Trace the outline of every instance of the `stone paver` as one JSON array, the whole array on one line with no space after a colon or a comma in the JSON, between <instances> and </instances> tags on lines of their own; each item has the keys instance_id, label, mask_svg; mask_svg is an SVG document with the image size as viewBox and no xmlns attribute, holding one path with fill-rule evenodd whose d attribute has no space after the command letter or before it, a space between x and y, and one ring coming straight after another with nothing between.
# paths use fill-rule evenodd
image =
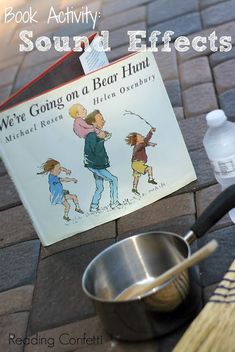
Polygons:
<instances>
[{"instance_id":1,"label":"stone paver","mask_svg":"<svg viewBox=\"0 0 235 352\"><path fill-rule=\"evenodd\" d=\"M118 234L127 233L131 233L133 230L142 228L146 226L151 226L160 222L179 216L187 215L191 215L195 213L193 194L187 193L187 194L166 198L152 204L137 211L122 217L118 221Z\"/></svg>"},{"instance_id":2,"label":"stone paver","mask_svg":"<svg viewBox=\"0 0 235 352\"><path fill-rule=\"evenodd\" d=\"M235 87L235 71L234 69L235 59L233 59L222 63L214 68L214 76L216 84L216 88L219 94L223 93L225 91L229 90L234 87Z\"/></svg>"},{"instance_id":3,"label":"stone paver","mask_svg":"<svg viewBox=\"0 0 235 352\"><path fill-rule=\"evenodd\" d=\"M0 55L0 68L1 70L7 68L7 67L11 67L15 65L20 65L21 62L25 54L24 52L20 52L18 46L8 43L6 47L6 45L3 45Z\"/></svg>"},{"instance_id":4,"label":"stone paver","mask_svg":"<svg viewBox=\"0 0 235 352\"><path fill-rule=\"evenodd\" d=\"M81 5L85 6L83 5L87 5L91 3L92 3L93 0L89 0L84 3L84 1L72 0L52 0L54 1L58 4L59 2L59 8L62 10L66 8L66 6L73 6L75 7L79 5L81 6Z\"/></svg>"},{"instance_id":5,"label":"stone paver","mask_svg":"<svg viewBox=\"0 0 235 352\"><path fill-rule=\"evenodd\" d=\"M191 158L195 168L196 172L198 178L196 182L199 189L215 183L216 182L214 176L209 160L204 149L205 148L197 150L196 150L190 153ZM194 189L195 190L198 188Z\"/></svg>"},{"instance_id":6,"label":"stone paver","mask_svg":"<svg viewBox=\"0 0 235 352\"><path fill-rule=\"evenodd\" d=\"M91 351L98 352L110 351L115 352L125 352L123 351L133 352L137 351L144 352L156 352L160 351L160 344L164 343L162 339L140 342L127 343L110 338L104 330L98 317L92 317L82 321L76 322L45 331L40 331L40 337L44 338L48 341L51 336L54 341L54 346L49 347L48 345L26 346L25 352L72 352L80 351L87 352ZM71 341L72 343L72 338L83 337L85 333L87 337L95 336L97 343L92 345L79 343L72 346L70 345L65 345L66 342L66 338L71 337ZM38 336L32 334L32 338ZM68 334L67 336L62 334Z\"/></svg>"},{"instance_id":7,"label":"stone paver","mask_svg":"<svg viewBox=\"0 0 235 352\"><path fill-rule=\"evenodd\" d=\"M196 192L196 201L197 215L200 215L205 209L221 192L221 188L219 184L217 184ZM232 225L232 220L231 222L230 218L228 214L220 220L212 229L213 230L216 228L224 227Z\"/></svg>"},{"instance_id":8,"label":"stone paver","mask_svg":"<svg viewBox=\"0 0 235 352\"><path fill-rule=\"evenodd\" d=\"M63 241L58 242L48 247L42 247L41 252L41 257L42 259L59 252L79 246L93 242L108 239L115 238L116 234L116 226L115 221L111 221L111 222L96 227L88 231L81 233L78 234L67 239Z\"/></svg>"},{"instance_id":9,"label":"stone paver","mask_svg":"<svg viewBox=\"0 0 235 352\"><path fill-rule=\"evenodd\" d=\"M0 274L0 292L4 291L20 286L32 284L35 280L38 261L39 252L40 248L40 244L38 240L31 240L33 241L28 241L4 248L0 248L0 265L1 269Z\"/></svg>"},{"instance_id":10,"label":"stone paver","mask_svg":"<svg viewBox=\"0 0 235 352\"><path fill-rule=\"evenodd\" d=\"M40 337L44 338L46 342L47 341L51 342L49 347L49 343L45 344L39 344L35 346L29 345L25 347L25 352L65 352L63 351L69 352L74 351L77 347L79 351L85 351L86 348L90 348L96 352L99 351L105 351L107 346L106 344L111 345L111 340L109 336L104 331L100 322L98 316L94 317L75 322L44 331L40 331ZM98 343L94 345L88 345L80 343L72 345L72 339L85 336L84 334L88 337L94 336L98 338L97 341ZM68 344L68 337L71 337L71 344ZM36 335L32 335L31 338L38 336ZM53 339L53 343L49 340L50 338Z\"/></svg>"},{"instance_id":11,"label":"stone paver","mask_svg":"<svg viewBox=\"0 0 235 352\"><path fill-rule=\"evenodd\" d=\"M175 194L180 194L188 192L194 192L208 186L215 184L216 182L210 163L204 149L199 149L194 151L190 152L191 159L194 166L197 177L197 180L193 182L176 192Z\"/></svg>"},{"instance_id":12,"label":"stone paver","mask_svg":"<svg viewBox=\"0 0 235 352\"><path fill-rule=\"evenodd\" d=\"M15 30L17 25L16 22L13 22L9 23L0 23L0 37L1 45L8 45ZM1 19L2 21L2 16Z\"/></svg>"},{"instance_id":13,"label":"stone paver","mask_svg":"<svg viewBox=\"0 0 235 352\"><path fill-rule=\"evenodd\" d=\"M94 32L92 29L92 24L91 22L87 22L89 23L78 24L77 23L75 27L73 23L69 24L67 24L55 30L50 33L50 37L57 36L59 37L64 36L81 36L90 31Z\"/></svg>"},{"instance_id":14,"label":"stone paver","mask_svg":"<svg viewBox=\"0 0 235 352\"><path fill-rule=\"evenodd\" d=\"M64 54L55 50L51 50L48 52L39 52L38 50L34 50L26 55L23 61L21 69L23 70L23 69L37 65L42 64L46 63L45 62L54 60L55 61Z\"/></svg>"},{"instance_id":15,"label":"stone paver","mask_svg":"<svg viewBox=\"0 0 235 352\"><path fill-rule=\"evenodd\" d=\"M0 177L0 210L4 210L4 209L18 205L21 203L14 185L8 175L5 175Z\"/></svg>"},{"instance_id":16,"label":"stone paver","mask_svg":"<svg viewBox=\"0 0 235 352\"><path fill-rule=\"evenodd\" d=\"M18 70L18 66L17 65L1 70L0 73L1 78L0 82L0 86L3 86L8 85L13 83L15 76Z\"/></svg>"},{"instance_id":17,"label":"stone paver","mask_svg":"<svg viewBox=\"0 0 235 352\"><path fill-rule=\"evenodd\" d=\"M112 31L119 28L124 27L133 23L145 21L146 15L146 7L144 6L139 6L141 7L130 8L132 9L126 11L119 16L119 15L114 14L114 15L102 18L102 16L99 22L99 27L98 25L99 30L107 30ZM103 15L102 13L101 16Z\"/></svg>"},{"instance_id":18,"label":"stone paver","mask_svg":"<svg viewBox=\"0 0 235 352\"><path fill-rule=\"evenodd\" d=\"M201 12L202 20L204 28L206 28L230 21L235 19L235 4L234 0L230 0L232 1L225 1L221 3L217 4L206 9Z\"/></svg>"},{"instance_id":19,"label":"stone paver","mask_svg":"<svg viewBox=\"0 0 235 352\"><path fill-rule=\"evenodd\" d=\"M109 62L111 62L115 60L131 54L133 53L129 52L128 51L127 45L123 45L125 46L121 46L109 51L109 52L106 53L107 56L109 60Z\"/></svg>"},{"instance_id":20,"label":"stone paver","mask_svg":"<svg viewBox=\"0 0 235 352\"><path fill-rule=\"evenodd\" d=\"M40 22L38 23L26 24L28 25L22 24L22 26L18 26L17 29L12 37L11 41L11 45L15 45L18 48L20 44L23 44L21 39L20 38L20 32L23 30L32 31L35 37L37 38L37 37L45 35L51 37L51 33L59 29L62 29L63 25L62 24L58 24L54 21L50 23L47 23L47 21L42 21L40 17ZM49 15L49 8L47 11Z\"/></svg>"},{"instance_id":21,"label":"stone paver","mask_svg":"<svg viewBox=\"0 0 235 352\"><path fill-rule=\"evenodd\" d=\"M163 80L173 80L178 79L178 75L177 58L176 51L173 45L170 45L171 51L172 52L163 52L161 51L163 47L164 46L159 46L159 51L155 53L154 54L155 58Z\"/></svg>"},{"instance_id":22,"label":"stone paver","mask_svg":"<svg viewBox=\"0 0 235 352\"><path fill-rule=\"evenodd\" d=\"M59 9L59 1L57 0L51 0L50 3L41 2L37 1L32 1L32 6L33 10L37 10L38 17L37 15L37 17L39 21L39 23L35 23L35 25L37 24L40 29L41 20L42 21L47 20L50 8L50 6L53 6L54 9L57 13ZM27 1L25 5L20 7L20 10L23 11L27 11L29 7L29 3L28 5ZM25 28L30 28L30 26L28 27L24 24L26 23L20 22L17 27L22 27L21 30L25 27ZM44 32L45 30L46 26L44 24ZM56 21L51 21L54 22Z\"/></svg>"},{"instance_id":23,"label":"stone paver","mask_svg":"<svg viewBox=\"0 0 235 352\"><path fill-rule=\"evenodd\" d=\"M201 29L201 22L199 13L195 12L195 13L186 14L186 15L178 17L175 18L153 26L149 28L149 33L150 35L151 31L156 30L160 31L163 36L164 32L170 30L174 32L174 35L172 35L173 40L174 39L179 36L183 35L187 35L192 33L199 32Z\"/></svg>"},{"instance_id":24,"label":"stone paver","mask_svg":"<svg viewBox=\"0 0 235 352\"><path fill-rule=\"evenodd\" d=\"M210 6L224 1L225 0L199 0L200 2L200 8L205 8Z\"/></svg>"},{"instance_id":25,"label":"stone paver","mask_svg":"<svg viewBox=\"0 0 235 352\"><path fill-rule=\"evenodd\" d=\"M207 129L207 127L205 115L200 116L188 118L189 119L179 120L179 125L181 129L186 144L189 151L193 151L197 149L199 149L203 147L202 141Z\"/></svg>"},{"instance_id":26,"label":"stone paver","mask_svg":"<svg viewBox=\"0 0 235 352\"><path fill-rule=\"evenodd\" d=\"M174 0L159 0L157 1L152 2L147 6L148 10L148 14L147 12L148 18L148 24L154 24L166 21L166 20L180 16L187 13L194 12L198 11L198 0L177 0L177 7Z\"/></svg>"},{"instance_id":27,"label":"stone paver","mask_svg":"<svg viewBox=\"0 0 235 352\"><path fill-rule=\"evenodd\" d=\"M202 238L198 241L199 247L203 246L206 243L213 239L217 239L219 246L215 253L211 256L203 261L200 265L201 273L201 282L203 286L206 286L214 284L222 280L223 276L234 259L234 251L230 249L235 248L235 235L234 237L235 226L231 226L207 234Z\"/></svg>"},{"instance_id":28,"label":"stone paver","mask_svg":"<svg viewBox=\"0 0 235 352\"><path fill-rule=\"evenodd\" d=\"M126 44L126 48L128 49L129 37L127 33L127 31L133 31L142 30L146 30L146 26L145 22L141 22L137 23L131 24L127 26L110 32L110 47L113 49L117 47L122 46L125 44ZM144 39L143 42L144 44Z\"/></svg>"},{"instance_id":29,"label":"stone paver","mask_svg":"<svg viewBox=\"0 0 235 352\"><path fill-rule=\"evenodd\" d=\"M184 120L185 116L184 118L184 112L183 107L174 107L174 112L176 117L178 121L183 120Z\"/></svg>"},{"instance_id":30,"label":"stone paver","mask_svg":"<svg viewBox=\"0 0 235 352\"><path fill-rule=\"evenodd\" d=\"M12 85L6 85L8 86L0 87L0 103L9 97L10 94L12 89Z\"/></svg>"},{"instance_id":31,"label":"stone paver","mask_svg":"<svg viewBox=\"0 0 235 352\"><path fill-rule=\"evenodd\" d=\"M186 89L198 84L212 82L212 77L208 58L206 57L200 57L202 58L197 58L186 62L181 64L179 67L180 76L181 88Z\"/></svg>"},{"instance_id":32,"label":"stone paver","mask_svg":"<svg viewBox=\"0 0 235 352\"><path fill-rule=\"evenodd\" d=\"M12 314L5 316L1 317L0 322L0 350L6 352L23 352L24 350L24 346L21 342L21 344L17 344L16 339L18 337L22 339L24 339L26 335L27 324L28 322L28 317L29 313L27 312L21 312L19 313ZM9 342L9 336L10 334L14 334L13 335L12 339L10 344Z\"/></svg>"},{"instance_id":33,"label":"stone paver","mask_svg":"<svg viewBox=\"0 0 235 352\"><path fill-rule=\"evenodd\" d=\"M4 164L2 160L0 160L0 176L6 175L7 173L7 171Z\"/></svg>"},{"instance_id":34,"label":"stone paver","mask_svg":"<svg viewBox=\"0 0 235 352\"><path fill-rule=\"evenodd\" d=\"M25 285L27 286L18 287L1 293L0 296L0 316L18 312L26 311L30 311L31 310L31 306L34 287L33 285Z\"/></svg>"},{"instance_id":35,"label":"stone paver","mask_svg":"<svg viewBox=\"0 0 235 352\"><path fill-rule=\"evenodd\" d=\"M219 97L220 106L225 112L228 117L235 118L235 88L232 89L227 91L221 94Z\"/></svg>"},{"instance_id":36,"label":"stone paver","mask_svg":"<svg viewBox=\"0 0 235 352\"><path fill-rule=\"evenodd\" d=\"M45 259L40 262L38 270L36 288L33 301L33 307L30 319L29 328L29 334L33 334L39 331L55 327L69 322L81 320L89 317L95 314L93 306L91 302L83 292L81 285L81 280L83 272L90 261L100 252L115 241L113 240L104 240L71 249L54 255Z\"/></svg>"},{"instance_id":37,"label":"stone paver","mask_svg":"<svg viewBox=\"0 0 235 352\"><path fill-rule=\"evenodd\" d=\"M187 89L187 90L183 91L183 101L185 110L185 117L189 117L206 113L210 112L210 111L218 108L216 96L214 87L212 83L205 83Z\"/></svg>"},{"instance_id":38,"label":"stone paver","mask_svg":"<svg viewBox=\"0 0 235 352\"><path fill-rule=\"evenodd\" d=\"M33 227L30 219L25 210L23 206L16 206L16 207L0 212L1 233L0 236L0 248L8 246L16 243L25 241L37 238L37 236Z\"/></svg>"},{"instance_id":39,"label":"stone paver","mask_svg":"<svg viewBox=\"0 0 235 352\"><path fill-rule=\"evenodd\" d=\"M141 232L148 231L158 231L162 232L163 231L176 233L180 235L185 235L189 230L195 220L195 216L193 215L182 215L184 216L175 217L166 220L153 225L146 225L148 226L142 228ZM124 233L117 236L118 241L119 241L126 238L130 236L130 233ZM132 235L134 235L140 233L140 229L135 229L137 230L132 230Z\"/></svg>"},{"instance_id":40,"label":"stone paver","mask_svg":"<svg viewBox=\"0 0 235 352\"><path fill-rule=\"evenodd\" d=\"M232 21L227 23L208 29L204 30L199 33L197 33L197 35L205 37L209 37L213 30L216 30L216 34L218 38L224 36L231 36L231 44L235 44L235 21ZM182 53L178 52L177 54L178 56L179 62L183 62L197 57L206 55L211 54L210 45L207 45L205 50L202 52L195 51L192 47L186 52ZM193 35L187 36L191 43L192 41L195 37L195 32ZM217 47L219 47L218 43L217 42Z\"/></svg>"},{"instance_id":41,"label":"stone paver","mask_svg":"<svg viewBox=\"0 0 235 352\"><path fill-rule=\"evenodd\" d=\"M115 0L116 1L111 1L105 2L101 10L101 12L104 17L109 17L107 16L117 14L119 13L134 7L146 4L152 0L127 0L123 1Z\"/></svg>"},{"instance_id":42,"label":"stone paver","mask_svg":"<svg viewBox=\"0 0 235 352\"><path fill-rule=\"evenodd\" d=\"M24 69L21 70L18 75L13 89L15 91L17 90L27 83L33 79L39 74L43 71L50 66L50 64L54 63L55 60L51 60L53 61L45 62L41 63L43 64L35 65L33 69L31 67Z\"/></svg>"},{"instance_id":43,"label":"stone paver","mask_svg":"<svg viewBox=\"0 0 235 352\"><path fill-rule=\"evenodd\" d=\"M179 80L168 80L170 81L165 81L164 83L172 105L174 107L181 107L182 105L182 101L180 85Z\"/></svg>"},{"instance_id":44,"label":"stone paver","mask_svg":"<svg viewBox=\"0 0 235 352\"><path fill-rule=\"evenodd\" d=\"M213 67L220 64L225 61L235 58L235 47L234 47L228 52L216 52L212 54L209 56L210 64Z\"/></svg>"}]
</instances>

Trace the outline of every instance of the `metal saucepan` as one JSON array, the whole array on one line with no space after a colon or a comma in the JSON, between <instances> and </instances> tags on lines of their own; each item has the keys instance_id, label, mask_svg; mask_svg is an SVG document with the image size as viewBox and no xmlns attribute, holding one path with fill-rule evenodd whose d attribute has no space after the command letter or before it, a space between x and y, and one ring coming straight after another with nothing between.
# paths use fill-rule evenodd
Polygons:
<instances>
[{"instance_id":1,"label":"metal saucepan","mask_svg":"<svg viewBox=\"0 0 235 352\"><path fill-rule=\"evenodd\" d=\"M153 231L138 234L116 243L103 251L89 264L84 273L82 280L83 289L95 304L96 310L107 332L116 338L127 340L143 340L164 335L172 331L193 317L199 311L201 302L200 295L200 287L197 272L194 267L140 297L129 300L116 300L119 295L134 285L143 285L157 277L178 263L191 255L190 244L197 238L202 236L221 218L235 206L235 185L232 185L220 194L209 206L197 220L186 235L182 237L174 233Z\"/></svg>"}]
</instances>

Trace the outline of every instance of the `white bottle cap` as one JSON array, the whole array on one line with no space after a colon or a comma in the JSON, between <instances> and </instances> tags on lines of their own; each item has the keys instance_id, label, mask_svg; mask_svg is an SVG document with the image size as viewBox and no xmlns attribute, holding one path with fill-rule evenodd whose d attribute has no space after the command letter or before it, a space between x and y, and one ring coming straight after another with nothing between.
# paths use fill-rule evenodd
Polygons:
<instances>
[{"instance_id":1,"label":"white bottle cap","mask_svg":"<svg viewBox=\"0 0 235 352\"><path fill-rule=\"evenodd\" d=\"M223 124L227 119L227 118L223 110L218 110L220 109L212 111L211 112L207 114L206 118L207 122L207 125L210 127L217 127Z\"/></svg>"}]
</instances>

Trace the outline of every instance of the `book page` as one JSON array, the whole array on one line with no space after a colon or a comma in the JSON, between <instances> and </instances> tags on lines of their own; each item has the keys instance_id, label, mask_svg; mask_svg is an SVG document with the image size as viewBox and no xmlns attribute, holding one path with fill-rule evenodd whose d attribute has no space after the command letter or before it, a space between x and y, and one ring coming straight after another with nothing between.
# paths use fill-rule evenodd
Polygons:
<instances>
[{"instance_id":1,"label":"book page","mask_svg":"<svg viewBox=\"0 0 235 352\"><path fill-rule=\"evenodd\" d=\"M149 52L135 54L42 95L27 101L1 113L0 120L1 143L0 148L4 162L17 188L21 198L32 219L37 232L43 244L47 245L115 219L137 210L175 191L196 179L195 172L153 55Z\"/></svg>"}]
</instances>

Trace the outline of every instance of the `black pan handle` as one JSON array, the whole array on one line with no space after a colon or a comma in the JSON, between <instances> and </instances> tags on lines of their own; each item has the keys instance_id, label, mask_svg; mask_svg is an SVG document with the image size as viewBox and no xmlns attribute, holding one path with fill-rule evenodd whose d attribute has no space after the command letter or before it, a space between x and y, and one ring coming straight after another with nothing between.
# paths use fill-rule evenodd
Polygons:
<instances>
[{"instance_id":1,"label":"black pan handle","mask_svg":"<svg viewBox=\"0 0 235 352\"><path fill-rule=\"evenodd\" d=\"M228 212L235 207L235 184L234 184L223 191L205 210L198 218L194 224L191 228L197 238L201 237L215 224Z\"/></svg>"}]
</instances>

